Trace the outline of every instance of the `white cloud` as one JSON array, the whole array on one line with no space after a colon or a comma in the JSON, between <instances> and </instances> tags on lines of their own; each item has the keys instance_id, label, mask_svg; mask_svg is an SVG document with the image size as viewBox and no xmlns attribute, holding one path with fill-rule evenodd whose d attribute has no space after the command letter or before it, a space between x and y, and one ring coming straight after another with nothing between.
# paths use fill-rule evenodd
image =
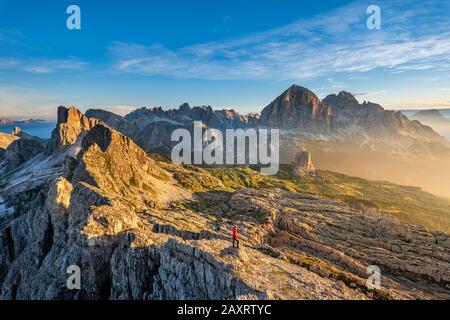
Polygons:
<instances>
[{"instance_id":1,"label":"white cloud","mask_svg":"<svg viewBox=\"0 0 450 320\"><path fill-rule=\"evenodd\" d=\"M10 58L0 58L0 70L9 69L11 69L17 67L19 63L16 59Z\"/></svg>"},{"instance_id":2,"label":"white cloud","mask_svg":"<svg viewBox=\"0 0 450 320\"><path fill-rule=\"evenodd\" d=\"M0 57L0 71L7 71L11 70L37 74L47 74L59 72L63 72L79 70L83 69L89 64L75 58L63 59L32 59L22 60L22 59L3 57L5 58Z\"/></svg>"},{"instance_id":3,"label":"white cloud","mask_svg":"<svg viewBox=\"0 0 450 320\"><path fill-rule=\"evenodd\" d=\"M395 72L429 70L445 66L450 56L450 22L443 7L449 6L446 1L436 1L432 4L413 0L404 2L400 5L387 1L380 4L382 11L382 30L374 31L366 29L366 2L357 2L328 13L295 22L277 29L230 40L195 44L190 46L172 49L166 48L160 44L147 45L118 42L113 43L108 47L108 51L113 60L115 71L146 75L164 75L183 78L220 79L258 79L301 80L324 76L337 72L362 73L380 68Z\"/></svg>"}]
</instances>

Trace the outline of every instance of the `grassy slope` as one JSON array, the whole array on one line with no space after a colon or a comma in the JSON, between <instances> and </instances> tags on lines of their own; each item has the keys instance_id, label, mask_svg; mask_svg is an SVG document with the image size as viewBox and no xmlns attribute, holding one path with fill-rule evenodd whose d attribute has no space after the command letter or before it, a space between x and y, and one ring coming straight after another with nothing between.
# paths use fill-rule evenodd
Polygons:
<instances>
[{"instance_id":1,"label":"grassy slope","mask_svg":"<svg viewBox=\"0 0 450 320\"><path fill-rule=\"evenodd\" d=\"M371 181L327 171L320 171L313 175L299 179L293 176L288 168L284 167L276 177L263 177L257 172L249 168L217 169L208 169L210 174L222 181L224 185L235 189L241 187L253 187L257 188L278 187L293 191L316 194L326 197L340 200L357 209L374 209L382 213L392 214L404 222L423 225L430 230L450 233L450 200L430 194L416 187L402 186L387 182L379 181Z\"/></svg>"},{"instance_id":2,"label":"grassy slope","mask_svg":"<svg viewBox=\"0 0 450 320\"><path fill-rule=\"evenodd\" d=\"M335 199L339 199L356 208L373 208L380 212L394 215L404 222L423 225L429 230L446 232L450 234L450 200L437 196L431 194L415 187L402 186L387 182L379 181L371 181L367 180L326 171L321 171L318 175L305 178L299 185L301 191L318 194Z\"/></svg>"},{"instance_id":3,"label":"grassy slope","mask_svg":"<svg viewBox=\"0 0 450 320\"><path fill-rule=\"evenodd\" d=\"M283 166L277 176L269 177L260 175L259 170L246 167L204 169L195 167L187 166L182 170L177 166L167 164L168 170L173 172L176 179L185 187L197 192L216 190L232 191L241 188L280 188L292 191L316 194L326 197L340 200L357 209L374 209L382 213L391 214L404 222L422 225L431 231L440 231L450 233L450 200L426 192L417 187L401 186L393 183L381 181L371 181L360 178L348 176L328 171L319 171L315 174L299 179L292 174L288 166Z\"/></svg>"}]
</instances>

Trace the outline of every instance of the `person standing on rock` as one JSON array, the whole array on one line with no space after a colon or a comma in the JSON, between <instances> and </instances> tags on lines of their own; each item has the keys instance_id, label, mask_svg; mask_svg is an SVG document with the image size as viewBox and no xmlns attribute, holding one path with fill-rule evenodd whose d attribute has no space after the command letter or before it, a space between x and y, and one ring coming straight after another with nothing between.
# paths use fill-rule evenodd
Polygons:
<instances>
[{"instance_id":1,"label":"person standing on rock","mask_svg":"<svg viewBox=\"0 0 450 320\"><path fill-rule=\"evenodd\" d=\"M236 224L233 228L232 233L233 241L232 239L233 243L233 248L235 248L239 249L238 231L237 228L238 230L238 228Z\"/></svg>"}]
</instances>

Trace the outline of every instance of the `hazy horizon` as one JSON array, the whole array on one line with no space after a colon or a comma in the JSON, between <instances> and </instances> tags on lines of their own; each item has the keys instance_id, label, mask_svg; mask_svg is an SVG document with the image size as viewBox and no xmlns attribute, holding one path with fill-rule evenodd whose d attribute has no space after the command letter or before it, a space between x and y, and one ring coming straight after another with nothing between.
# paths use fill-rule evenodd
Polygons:
<instances>
[{"instance_id":1,"label":"hazy horizon","mask_svg":"<svg viewBox=\"0 0 450 320\"><path fill-rule=\"evenodd\" d=\"M99 106L83 107L76 105L64 105L67 107L76 106L80 111L85 112L90 109L100 109L112 112L119 115L123 116L131 112L140 108L157 108L161 107L163 110L178 109L182 104L187 103L192 107L203 106L211 106L214 110L232 109L242 114L255 113L260 113L272 100L265 105L252 111L246 111L242 112L239 107L229 106L228 107L216 106L206 103L204 104L194 105L186 101L173 106L167 106L153 105L149 104L140 106ZM24 112L21 116L4 114L3 111L0 111L0 119L9 119L15 121L23 121L32 119L35 120L43 120L49 122L56 121L56 112L59 105L53 107L49 107L49 110L53 108L54 112L53 116L47 117L40 117L34 112L30 110L29 116ZM382 105L386 110L403 111L408 111L412 113L416 111L429 110L435 109L438 110L450 110L450 106L435 107L401 108L387 108ZM371 101L369 102L378 103L375 101ZM359 102L363 102L363 100L359 100ZM37 116L30 116L35 114Z\"/></svg>"}]
</instances>

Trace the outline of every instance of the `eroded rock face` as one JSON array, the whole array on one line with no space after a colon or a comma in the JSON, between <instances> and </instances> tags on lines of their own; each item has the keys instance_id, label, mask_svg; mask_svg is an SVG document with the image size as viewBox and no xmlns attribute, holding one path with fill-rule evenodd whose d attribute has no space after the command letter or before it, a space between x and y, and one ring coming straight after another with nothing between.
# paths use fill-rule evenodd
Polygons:
<instances>
[{"instance_id":1,"label":"eroded rock face","mask_svg":"<svg viewBox=\"0 0 450 320\"><path fill-rule=\"evenodd\" d=\"M13 135L2 133L0 133L0 163L1 163L4 157L5 150L6 150L11 143L18 139L19 138Z\"/></svg>"},{"instance_id":2,"label":"eroded rock face","mask_svg":"<svg viewBox=\"0 0 450 320\"><path fill-rule=\"evenodd\" d=\"M22 138L17 140L10 144L8 148L4 151L4 165L8 167L8 170L12 170L18 167L22 164L26 162L45 150L45 146L39 141L29 138Z\"/></svg>"},{"instance_id":3,"label":"eroded rock face","mask_svg":"<svg viewBox=\"0 0 450 320\"><path fill-rule=\"evenodd\" d=\"M354 96L350 93L343 91L337 95L333 94L326 97L322 102L323 104L332 107L334 115L333 122L334 131L352 133L357 135L366 134L373 139L381 140L398 139L416 139L426 142L439 143L448 147L447 141L433 130L417 121L411 121L402 113L384 109L381 105L369 102L359 103ZM407 140L403 142L407 145Z\"/></svg>"},{"instance_id":4,"label":"eroded rock face","mask_svg":"<svg viewBox=\"0 0 450 320\"><path fill-rule=\"evenodd\" d=\"M331 129L331 123L333 114L332 109L322 104L318 97L311 91L300 86L294 85L275 100L262 111L260 121L262 126L284 129L297 129L313 133L329 133Z\"/></svg>"},{"instance_id":5,"label":"eroded rock face","mask_svg":"<svg viewBox=\"0 0 450 320\"><path fill-rule=\"evenodd\" d=\"M300 151L302 152L299 152L294 160L291 165L294 174L300 177L314 172L315 170L313 163L311 154L309 152L305 151Z\"/></svg>"},{"instance_id":6,"label":"eroded rock face","mask_svg":"<svg viewBox=\"0 0 450 320\"><path fill-rule=\"evenodd\" d=\"M93 128L100 120L93 119L91 120L79 111L77 108L73 107L68 108L61 106L58 109L57 128L52 132L51 140L49 144L49 150L52 151L64 148L74 144L76 142L79 135Z\"/></svg>"}]
</instances>

